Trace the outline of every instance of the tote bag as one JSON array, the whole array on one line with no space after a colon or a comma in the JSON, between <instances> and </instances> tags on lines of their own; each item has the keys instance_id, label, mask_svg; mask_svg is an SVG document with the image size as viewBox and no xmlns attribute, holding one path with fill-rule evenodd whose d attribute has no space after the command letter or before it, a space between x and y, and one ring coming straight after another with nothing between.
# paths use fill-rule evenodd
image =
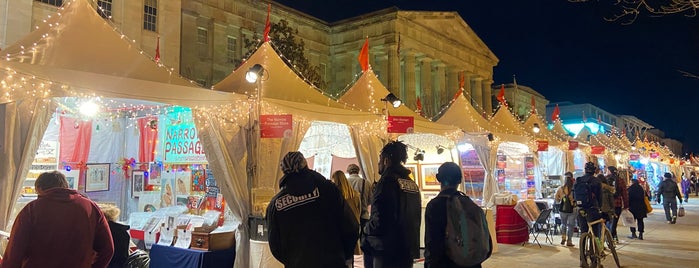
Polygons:
<instances>
[{"instance_id":1,"label":"tote bag","mask_svg":"<svg viewBox=\"0 0 699 268\"><path fill-rule=\"evenodd\" d=\"M644 196L644 201L646 206L647 212L648 213L650 213L654 210L653 209L647 196Z\"/></svg>"},{"instance_id":2,"label":"tote bag","mask_svg":"<svg viewBox=\"0 0 699 268\"><path fill-rule=\"evenodd\" d=\"M678 217L682 217L685 216L685 210L683 206L679 206L681 207L678 210Z\"/></svg>"}]
</instances>

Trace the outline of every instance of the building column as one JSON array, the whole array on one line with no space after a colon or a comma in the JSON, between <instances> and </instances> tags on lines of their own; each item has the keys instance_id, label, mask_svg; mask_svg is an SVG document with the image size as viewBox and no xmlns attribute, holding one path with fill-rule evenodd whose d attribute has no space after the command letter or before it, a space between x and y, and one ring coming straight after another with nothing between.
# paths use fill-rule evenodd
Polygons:
<instances>
[{"instance_id":1,"label":"building column","mask_svg":"<svg viewBox=\"0 0 699 268\"><path fill-rule=\"evenodd\" d=\"M446 95L445 103L449 103L453 97L455 93L459 90L459 86L458 69L454 66L449 66L447 72L446 91L445 89Z\"/></svg>"},{"instance_id":2,"label":"building column","mask_svg":"<svg viewBox=\"0 0 699 268\"><path fill-rule=\"evenodd\" d=\"M471 90L472 94L471 97L471 101L474 107L477 111L481 112L484 110L483 101L482 103L483 97L483 93L482 82L483 78L479 76L475 76L477 77L472 77L472 86Z\"/></svg>"},{"instance_id":3,"label":"building column","mask_svg":"<svg viewBox=\"0 0 699 268\"><path fill-rule=\"evenodd\" d=\"M441 110L446 103L447 105L447 101L446 74L446 67L443 63L439 63L436 67L436 81L435 86L436 84L435 91L436 95L434 97L434 104L433 115L437 115Z\"/></svg>"},{"instance_id":4,"label":"building column","mask_svg":"<svg viewBox=\"0 0 699 268\"><path fill-rule=\"evenodd\" d=\"M493 81L490 79L486 79L482 81L483 89L483 109L484 109L487 116L491 116L493 111L492 108L492 85Z\"/></svg>"},{"instance_id":5,"label":"building column","mask_svg":"<svg viewBox=\"0 0 699 268\"><path fill-rule=\"evenodd\" d=\"M382 54L376 53L374 60L373 70L377 75L379 80L383 85L387 85L389 76L388 73L389 63L385 54ZM390 92L390 87L389 90Z\"/></svg>"},{"instance_id":6,"label":"building column","mask_svg":"<svg viewBox=\"0 0 699 268\"><path fill-rule=\"evenodd\" d=\"M421 78L420 89L420 96L421 102L423 109L423 115L428 116L432 114L426 112L431 110L433 107L432 103L433 99L433 95L432 72L432 59L430 58L424 57L420 59L420 74Z\"/></svg>"},{"instance_id":7,"label":"building column","mask_svg":"<svg viewBox=\"0 0 699 268\"><path fill-rule=\"evenodd\" d=\"M415 67L416 61L414 52L407 51L405 57L404 69L405 81L405 95L403 99L402 99L407 106L412 109L415 107L416 99L417 94L416 93Z\"/></svg>"},{"instance_id":8,"label":"building column","mask_svg":"<svg viewBox=\"0 0 699 268\"><path fill-rule=\"evenodd\" d=\"M473 74L469 72L464 71L464 91L463 93L465 97L473 107L472 100L472 95L473 95L471 90L472 88L472 83L471 79L473 76Z\"/></svg>"},{"instance_id":9,"label":"building column","mask_svg":"<svg viewBox=\"0 0 699 268\"><path fill-rule=\"evenodd\" d=\"M402 96L400 96L400 58L398 54L396 45L389 45L387 53L388 55L388 64L386 78L387 76L387 88L397 96L402 99Z\"/></svg>"}]
</instances>

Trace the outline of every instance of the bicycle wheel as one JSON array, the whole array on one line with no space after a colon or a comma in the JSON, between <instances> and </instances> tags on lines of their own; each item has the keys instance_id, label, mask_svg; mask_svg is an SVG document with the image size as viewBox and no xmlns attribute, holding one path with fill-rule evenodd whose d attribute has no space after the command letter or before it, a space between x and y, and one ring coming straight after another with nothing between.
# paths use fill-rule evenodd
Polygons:
<instances>
[{"instance_id":1,"label":"bicycle wheel","mask_svg":"<svg viewBox=\"0 0 699 268\"><path fill-rule=\"evenodd\" d=\"M580 255L580 261L581 267L586 268L597 268L599 263L598 261L598 257L596 253L596 249L595 242L592 237L589 233L583 233L580 237L580 243L579 247Z\"/></svg>"},{"instance_id":2,"label":"bicycle wheel","mask_svg":"<svg viewBox=\"0 0 699 268\"><path fill-rule=\"evenodd\" d=\"M605 232L605 239L607 246L612 254L617 267L619 268L621 267L617 253L615 249L615 245L611 235L609 232Z\"/></svg>"}]
</instances>

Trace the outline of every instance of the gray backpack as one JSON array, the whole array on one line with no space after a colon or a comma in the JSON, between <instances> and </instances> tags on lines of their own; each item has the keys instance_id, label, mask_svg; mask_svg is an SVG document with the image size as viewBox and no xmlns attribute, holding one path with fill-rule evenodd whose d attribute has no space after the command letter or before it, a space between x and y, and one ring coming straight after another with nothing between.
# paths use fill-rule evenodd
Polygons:
<instances>
[{"instance_id":1,"label":"gray backpack","mask_svg":"<svg viewBox=\"0 0 699 268\"><path fill-rule=\"evenodd\" d=\"M447 214L447 220L445 237L446 247L446 254L451 261L460 266L471 266L478 265L490 257L492 250L492 242L483 210L462 192L458 192L452 195L440 195L448 200L446 208Z\"/></svg>"}]
</instances>

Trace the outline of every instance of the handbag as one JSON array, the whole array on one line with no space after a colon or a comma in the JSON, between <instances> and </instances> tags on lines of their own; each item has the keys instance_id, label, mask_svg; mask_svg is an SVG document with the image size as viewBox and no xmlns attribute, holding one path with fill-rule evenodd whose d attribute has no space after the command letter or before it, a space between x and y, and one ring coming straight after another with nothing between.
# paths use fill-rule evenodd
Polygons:
<instances>
[{"instance_id":1,"label":"handbag","mask_svg":"<svg viewBox=\"0 0 699 268\"><path fill-rule=\"evenodd\" d=\"M627 227L631 227L635 228L636 226L636 222L634 216L628 209L623 209L620 215L622 225L626 226Z\"/></svg>"},{"instance_id":2,"label":"handbag","mask_svg":"<svg viewBox=\"0 0 699 268\"><path fill-rule=\"evenodd\" d=\"M558 208L559 212L567 213L571 213L573 212L573 208L572 203L569 198L568 195L569 194L567 194L563 196L560 203L559 202Z\"/></svg>"},{"instance_id":3,"label":"handbag","mask_svg":"<svg viewBox=\"0 0 699 268\"><path fill-rule=\"evenodd\" d=\"M653 210L653 209L647 196L644 196L644 202L646 206L647 213L651 213Z\"/></svg>"},{"instance_id":4,"label":"handbag","mask_svg":"<svg viewBox=\"0 0 699 268\"><path fill-rule=\"evenodd\" d=\"M685 210L683 206L679 206L681 207L678 210L678 217L682 217L685 216Z\"/></svg>"}]
</instances>

